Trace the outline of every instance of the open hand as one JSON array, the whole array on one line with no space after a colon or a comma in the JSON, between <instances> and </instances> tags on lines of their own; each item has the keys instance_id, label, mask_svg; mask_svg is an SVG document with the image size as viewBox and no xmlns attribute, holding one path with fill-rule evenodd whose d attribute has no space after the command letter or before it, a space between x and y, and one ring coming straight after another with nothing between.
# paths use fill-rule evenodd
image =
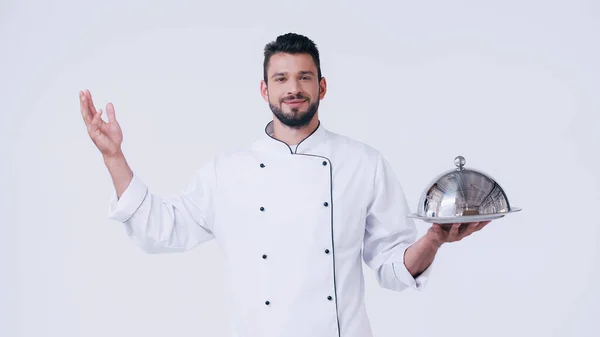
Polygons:
<instances>
[{"instance_id":1,"label":"open hand","mask_svg":"<svg viewBox=\"0 0 600 337\"><path fill-rule=\"evenodd\" d=\"M445 243L454 242L459 241L477 231L482 229L492 221L485 221L483 222L464 223L446 224L440 224L434 223L432 227L428 230L427 234L433 242L439 246Z\"/></svg>"},{"instance_id":2,"label":"open hand","mask_svg":"<svg viewBox=\"0 0 600 337\"><path fill-rule=\"evenodd\" d=\"M111 102L106 105L106 109L108 120L106 123L102 118L102 110L96 110L90 92L87 90L79 92L80 106L83 119L87 127L88 133L93 142L98 148L104 157L110 157L120 153L123 139L122 131L115 117L114 107Z\"/></svg>"}]
</instances>

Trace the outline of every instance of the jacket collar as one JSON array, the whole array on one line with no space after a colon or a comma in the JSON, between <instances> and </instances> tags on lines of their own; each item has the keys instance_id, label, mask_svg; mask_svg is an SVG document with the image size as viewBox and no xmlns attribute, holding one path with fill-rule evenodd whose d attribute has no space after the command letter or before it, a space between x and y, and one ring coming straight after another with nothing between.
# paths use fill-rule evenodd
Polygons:
<instances>
[{"instance_id":1,"label":"jacket collar","mask_svg":"<svg viewBox=\"0 0 600 337\"><path fill-rule=\"evenodd\" d=\"M317 128L297 145L295 151L286 143L273 137L273 133L274 129L273 125L273 121L271 121L265 126L264 133L258 144L260 148L270 152L284 154L307 154L312 152L328 138L328 132L322 125L320 119Z\"/></svg>"}]
</instances>

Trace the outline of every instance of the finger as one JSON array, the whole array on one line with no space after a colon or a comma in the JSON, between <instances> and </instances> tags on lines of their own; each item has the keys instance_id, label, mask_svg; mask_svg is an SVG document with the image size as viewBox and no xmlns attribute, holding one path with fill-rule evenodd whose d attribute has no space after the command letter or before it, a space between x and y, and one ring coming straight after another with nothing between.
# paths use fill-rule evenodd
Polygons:
<instances>
[{"instance_id":1,"label":"finger","mask_svg":"<svg viewBox=\"0 0 600 337\"><path fill-rule=\"evenodd\" d=\"M93 119L92 124L97 125L99 125L100 120L101 120L100 116L101 112L98 110L97 112L96 110L93 116Z\"/></svg>"},{"instance_id":2,"label":"finger","mask_svg":"<svg viewBox=\"0 0 600 337\"><path fill-rule=\"evenodd\" d=\"M448 241L455 241L457 238L459 234L459 230L461 225L460 223L454 223L456 224L452 224L452 226L449 232L448 239Z\"/></svg>"},{"instance_id":3,"label":"finger","mask_svg":"<svg viewBox=\"0 0 600 337\"><path fill-rule=\"evenodd\" d=\"M97 115L98 113L98 122L101 126L104 122L103 118L102 120L103 110L101 109L99 109Z\"/></svg>"},{"instance_id":4,"label":"finger","mask_svg":"<svg viewBox=\"0 0 600 337\"><path fill-rule=\"evenodd\" d=\"M434 223L432 226L432 230L437 236L441 235L446 232L445 231L442 225L438 224L439 223Z\"/></svg>"},{"instance_id":5,"label":"finger","mask_svg":"<svg viewBox=\"0 0 600 337\"><path fill-rule=\"evenodd\" d=\"M102 113L102 110L98 110L94 116L94 117L91 124L92 129L90 129L94 132L101 130L102 126L104 122L101 117Z\"/></svg>"},{"instance_id":6,"label":"finger","mask_svg":"<svg viewBox=\"0 0 600 337\"><path fill-rule=\"evenodd\" d=\"M437 223L433 225L435 225L442 231L446 233L448 233L450 230L452 225L450 224L445 223L441 224L439 223Z\"/></svg>"},{"instance_id":7,"label":"finger","mask_svg":"<svg viewBox=\"0 0 600 337\"><path fill-rule=\"evenodd\" d=\"M460 223L458 231L458 235L460 236L461 235L465 232L466 232L468 228L470 223Z\"/></svg>"},{"instance_id":8,"label":"finger","mask_svg":"<svg viewBox=\"0 0 600 337\"><path fill-rule=\"evenodd\" d=\"M479 223L475 229L475 231L478 231L484 228L485 226L491 222L492 221L482 221L484 222L479 222Z\"/></svg>"},{"instance_id":9,"label":"finger","mask_svg":"<svg viewBox=\"0 0 600 337\"><path fill-rule=\"evenodd\" d=\"M91 135L91 133L95 133L98 129L99 125L98 120L98 114L97 112L92 114L92 118L89 124L88 125L88 131Z\"/></svg>"},{"instance_id":10,"label":"finger","mask_svg":"<svg viewBox=\"0 0 600 337\"><path fill-rule=\"evenodd\" d=\"M93 117L93 115L89 110L87 102L87 98L84 92L80 91L79 95L80 101L80 108L82 116L87 126L92 121Z\"/></svg>"},{"instance_id":11,"label":"finger","mask_svg":"<svg viewBox=\"0 0 600 337\"><path fill-rule=\"evenodd\" d=\"M476 229L479 224L479 222L472 222L474 223L470 223L466 224L465 229L460 235L459 238L459 240L472 234Z\"/></svg>"},{"instance_id":12,"label":"finger","mask_svg":"<svg viewBox=\"0 0 600 337\"><path fill-rule=\"evenodd\" d=\"M90 111L96 112L99 111L95 108L91 94L92 93L88 90L85 91L88 103L88 107Z\"/></svg>"},{"instance_id":13,"label":"finger","mask_svg":"<svg viewBox=\"0 0 600 337\"><path fill-rule=\"evenodd\" d=\"M115 112L114 107L112 103L108 103L106 106L106 111L109 124L110 123L117 123L115 115Z\"/></svg>"}]
</instances>

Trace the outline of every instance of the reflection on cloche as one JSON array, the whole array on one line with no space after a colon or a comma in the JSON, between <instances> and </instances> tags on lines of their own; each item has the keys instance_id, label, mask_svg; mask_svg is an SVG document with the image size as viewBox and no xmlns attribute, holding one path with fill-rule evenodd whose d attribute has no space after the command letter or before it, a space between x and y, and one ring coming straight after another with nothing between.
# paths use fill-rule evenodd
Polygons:
<instances>
[{"instance_id":1,"label":"reflection on cloche","mask_svg":"<svg viewBox=\"0 0 600 337\"><path fill-rule=\"evenodd\" d=\"M497 181L487 174L478 170L465 168L466 161L464 157L458 155L455 159L455 169L442 173L426 186L419 200L417 212L408 216L429 222L444 223L473 222L497 219L509 213L518 211L522 209L511 205L505 192Z\"/></svg>"}]
</instances>

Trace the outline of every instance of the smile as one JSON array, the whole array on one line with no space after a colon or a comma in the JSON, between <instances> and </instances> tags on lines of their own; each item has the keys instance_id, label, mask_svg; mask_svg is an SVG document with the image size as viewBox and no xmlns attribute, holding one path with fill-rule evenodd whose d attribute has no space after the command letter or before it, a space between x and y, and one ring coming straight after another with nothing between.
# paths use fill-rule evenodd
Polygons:
<instances>
[{"instance_id":1,"label":"smile","mask_svg":"<svg viewBox=\"0 0 600 337\"><path fill-rule=\"evenodd\" d=\"M304 103L306 101L304 100L286 100L288 101L284 101L284 103L290 106L298 106Z\"/></svg>"}]
</instances>

